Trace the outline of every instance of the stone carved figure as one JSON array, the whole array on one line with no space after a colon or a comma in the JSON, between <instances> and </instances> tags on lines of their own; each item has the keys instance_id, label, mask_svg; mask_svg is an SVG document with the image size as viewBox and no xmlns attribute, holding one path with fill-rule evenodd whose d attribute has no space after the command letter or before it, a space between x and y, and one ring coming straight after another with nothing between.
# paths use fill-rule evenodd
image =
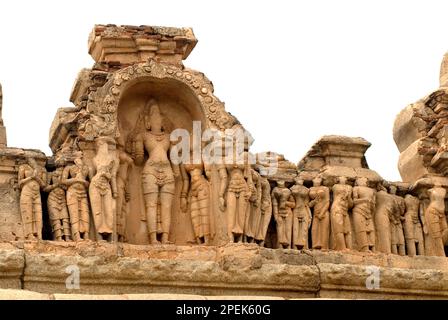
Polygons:
<instances>
[{"instance_id":1,"label":"stone carved figure","mask_svg":"<svg viewBox=\"0 0 448 320\"><path fill-rule=\"evenodd\" d=\"M227 187L227 194L225 202L227 209L228 239L229 237L230 242L243 242L244 228L248 211L249 203L251 196L250 186L252 177L250 165L248 159L249 155L245 151L241 156L241 161L235 158L232 164L220 168L220 177L225 183ZM220 192L221 195L222 188Z\"/></svg>"},{"instance_id":2,"label":"stone carved figure","mask_svg":"<svg viewBox=\"0 0 448 320\"><path fill-rule=\"evenodd\" d=\"M53 235L53 240L58 241L68 241L72 240L70 222L66 199L66 186L62 183L63 167L59 167L54 171L48 174L48 181L44 191L48 193L47 205L49 217Z\"/></svg>"},{"instance_id":3,"label":"stone carved figure","mask_svg":"<svg viewBox=\"0 0 448 320\"><path fill-rule=\"evenodd\" d=\"M272 214L272 210L271 189L270 184L267 178L260 176L261 196L260 215L258 226L256 227L255 240L259 245L263 247L265 242L266 237L269 224L271 220Z\"/></svg>"},{"instance_id":4,"label":"stone carved figure","mask_svg":"<svg viewBox=\"0 0 448 320\"><path fill-rule=\"evenodd\" d=\"M27 158L27 162L20 165L18 172L18 183L20 191L20 207L25 239L30 240L42 240L42 235L43 222L42 219L42 206L40 190L46 186L46 173L44 168L38 165L35 159L31 158Z\"/></svg>"},{"instance_id":5,"label":"stone carved figure","mask_svg":"<svg viewBox=\"0 0 448 320\"><path fill-rule=\"evenodd\" d=\"M119 161L119 166L116 179L117 187L116 212L116 221L117 233L118 241L123 242L127 242L126 235L126 219L128 204L130 200L130 194L128 190L129 178L129 171L133 164L133 160L131 156L126 152L124 147L124 143L119 139L117 146Z\"/></svg>"},{"instance_id":6,"label":"stone carved figure","mask_svg":"<svg viewBox=\"0 0 448 320\"><path fill-rule=\"evenodd\" d=\"M244 229L245 237L245 242L251 243L255 241L255 237L261 218L261 200L262 196L261 189L261 178L259 173L253 169L250 169L252 177L249 187L251 194L249 201L248 211L246 215L245 225Z\"/></svg>"},{"instance_id":7,"label":"stone carved figure","mask_svg":"<svg viewBox=\"0 0 448 320\"><path fill-rule=\"evenodd\" d=\"M376 251L384 253L391 253L391 227L390 218L393 214L395 203L395 199L393 195L389 194L384 186L380 184L378 187L378 191L376 195L376 205L374 218L376 233Z\"/></svg>"},{"instance_id":8,"label":"stone carved figure","mask_svg":"<svg viewBox=\"0 0 448 320\"><path fill-rule=\"evenodd\" d=\"M102 240L113 241L114 228L115 206L115 200L118 196L117 185L117 176L119 165L119 160L115 153L109 152L109 143L116 144L113 139L105 137L96 138L96 154L92 161L92 166L90 174L91 180L89 187L89 195L93 218L96 232Z\"/></svg>"},{"instance_id":9,"label":"stone carved figure","mask_svg":"<svg viewBox=\"0 0 448 320\"><path fill-rule=\"evenodd\" d=\"M211 239L210 214L210 184L204 174L205 170L203 163L196 164L190 163L185 163L180 166L181 175L183 180L183 185L181 195L181 209L184 213L188 211L188 201L190 205L190 211L194 234L197 244L209 244Z\"/></svg>"},{"instance_id":10,"label":"stone carved figure","mask_svg":"<svg viewBox=\"0 0 448 320\"><path fill-rule=\"evenodd\" d=\"M375 209L376 196L376 192L374 189L367 187L367 178L361 177L356 180L353 190L353 207L352 212L355 237L359 250L364 252L375 251L375 230L373 218L373 214Z\"/></svg>"},{"instance_id":11,"label":"stone carved figure","mask_svg":"<svg viewBox=\"0 0 448 320\"><path fill-rule=\"evenodd\" d=\"M333 246L335 250L344 250L352 248L352 239L350 218L348 212L353 207L352 191L352 187L346 184L347 181L345 177L339 177L339 182L332 187L333 199L330 211L331 219L331 227L333 239Z\"/></svg>"},{"instance_id":12,"label":"stone carved figure","mask_svg":"<svg viewBox=\"0 0 448 320\"><path fill-rule=\"evenodd\" d=\"M310 189L309 195L311 200L308 207L313 208L313 217L311 235L312 233L312 249L329 249L330 219L330 215L329 211L330 207L330 189L327 187L322 185L322 178L316 177L313 181L313 185Z\"/></svg>"},{"instance_id":13,"label":"stone carved figure","mask_svg":"<svg viewBox=\"0 0 448 320\"><path fill-rule=\"evenodd\" d=\"M73 165L65 167L62 176L62 184L66 185L67 187L66 197L70 220L73 241L85 240L89 240L90 224L90 212L87 192L89 185L87 179L89 175L89 167L83 162L82 155L80 152L76 156Z\"/></svg>"},{"instance_id":14,"label":"stone carved figure","mask_svg":"<svg viewBox=\"0 0 448 320\"><path fill-rule=\"evenodd\" d=\"M404 214L405 214L406 207L404 199L396 194L397 189L395 185L391 185L389 189L389 193L394 196L394 203L392 213L390 217L391 235L391 252L394 254L398 254L402 256L406 255L405 246L405 241L403 229Z\"/></svg>"},{"instance_id":15,"label":"stone carved figure","mask_svg":"<svg viewBox=\"0 0 448 320\"><path fill-rule=\"evenodd\" d=\"M311 210L309 206L309 189L302 184L304 183L303 179L297 178L295 181L295 185L290 188L290 189L295 201L295 206L293 210L293 227L292 242L293 248L301 250L302 249L308 249L308 232L311 226L312 219Z\"/></svg>"},{"instance_id":16,"label":"stone carved figure","mask_svg":"<svg viewBox=\"0 0 448 320\"><path fill-rule=\"evenodd\" d=\"M272 191L272 198L273 214L276 222L277 230L277 234L278 242L281 247L286 249L291 248L292 240L293 209L295 206L295 202L290 189L285 186L285 181L279 180L276 187Z\"/></svg>"},{"instance_id":17,"label":"stone carved figure","mask_svg":"<svg viewBox=\"0 0 448 320\"><path fill-rule=\"evenodd\" d=\"M170 134L164 124L164 118L161 114L156 100L150 99L145 107L145 131L137 135L135 143L135 162L138 166L144 164L142 175L142 183L144 198L146 219L149 236L149 240L151 244L158 244L160 243L157 237L158 232L157 223L158 204L160 200L161 240L162 244L168 244L171 221L171 214L172 206L175 190L175 178L173 169L168 155L171 145L170 138ZM149 158L144 163L145 155L145 150L149 154Z\"/></svg>"},{"instance_id":18,"label":"stone carved figure","mask_svg":"<svg viewBox=\"0 0 448 320\"><path fill-rule=\"evenodd\" d=\"M445 256L444 246L444 242L448 228L445 213L445 205L446 189L439 186L436 186L428 190L429 198L430 202L424 213L424 231L427 235L426 240L426 255L433 256Z\"/></svg>"},{"instance_id":19,"label":"stone carved figure","mask_svg":"<svg viewBox=\"0 0 448 320\"><path fill-rule=\"evenodd\" d=\"M420 202L418 198L408 194L405 197L405 201L406 209L405 218L403 226L407 252L407 255L412 257L416 255L425 255L423 232L419 217L420 207Z\"/></svg>"}]
</instances>

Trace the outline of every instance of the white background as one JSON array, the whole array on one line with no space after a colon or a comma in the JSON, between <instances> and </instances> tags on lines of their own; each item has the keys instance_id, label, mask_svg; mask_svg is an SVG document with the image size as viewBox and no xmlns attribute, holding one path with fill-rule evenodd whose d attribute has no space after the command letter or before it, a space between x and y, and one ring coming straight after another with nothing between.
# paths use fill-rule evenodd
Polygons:
<instances>
[{"instance_id":1,"label":"white background","mask_svg":"<svg viewBox=\"0 0 448 320\"><path fill-rule=\"evenodd\" d=\"M202 71L214 82L216 95L226 103L226 109L236 116L252 134L256 140L252 150L256 152L270 150L282 153L291 161L297 163L319 137L325 134L335 134L364 137L373 144L367 153L369 166L388 180L400 180L397 168L398 152L393 141L392 130L395 117L401 109L437 89L440 62L448 46L448 1L318 1L161 1L112 1L0 1L0 78L4 93L4 114L9 146L40 149L49 155L48 134L57 107L70 106L69 95L79 69L93 66L93 61L87 51L87 38L94 24L191 26L200 42L185 63L188 67Z\"/></svg>"}]
</instances>

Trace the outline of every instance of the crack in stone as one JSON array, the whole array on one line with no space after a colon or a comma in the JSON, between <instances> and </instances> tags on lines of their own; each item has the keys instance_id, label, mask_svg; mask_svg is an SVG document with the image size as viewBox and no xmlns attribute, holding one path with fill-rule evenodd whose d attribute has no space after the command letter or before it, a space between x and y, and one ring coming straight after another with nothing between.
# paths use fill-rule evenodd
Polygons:
<instances>
[{"instance_id":1,"label":"crack in stone","mask_svg":"<svg viewBox=\"0 0 448 320\"><path fill-rule=\"evenodd\" d=\"M317 268L318 272L318 284L316 294L315 292L316 298L320 298L321 284L322 283L321 272L319 265L315 257L312 253L307 250L302 251L302 253L306 255L311 257L312 260L315 267Z\"/></svg>"}]
</instances>

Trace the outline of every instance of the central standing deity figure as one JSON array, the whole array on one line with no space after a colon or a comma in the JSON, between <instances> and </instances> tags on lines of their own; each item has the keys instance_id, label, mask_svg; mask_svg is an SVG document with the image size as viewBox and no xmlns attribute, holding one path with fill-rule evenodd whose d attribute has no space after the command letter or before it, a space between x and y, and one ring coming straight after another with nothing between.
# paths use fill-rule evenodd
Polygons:
<instances>
[{"instance_id":1,"label":"central standing deity figure","mask_svg":"<svg viewBox=\"0 0 448 320\"><path fill-rule=\"evenodd\" d=\"M311 200L308 207L313 208L312 232L312 249L329 249L330 216L329 218L330 198L330 191L328 187L322 185L322 177L316 177L313 181L313 187L311 187L309 192L309 196Z\"/></svg>"},{"instance_id":2,"label":"central standing deity figure","mask_svg":"<svg viewBox=\"0 0 448 320\"><path fill-rule=\"evenodd\" d=\"M138 166L144 164L144 152L147 151L149 157L144 166L142 174L142 184L144 197L146 218L149 235L149 240L151 244L159 244L157 237L157 216L159 197L160 199L160 213L162 234L161 239L162 244L168 244L171 219L171 211L175 190L175 179L174 174L168 154L171 146L170 135L167 129L164 125L164 119L160 112L158 104L156 100L152 99L145 105L145 131L137 135L135 143L135 161Z\"/></svg>"}]
</instances>

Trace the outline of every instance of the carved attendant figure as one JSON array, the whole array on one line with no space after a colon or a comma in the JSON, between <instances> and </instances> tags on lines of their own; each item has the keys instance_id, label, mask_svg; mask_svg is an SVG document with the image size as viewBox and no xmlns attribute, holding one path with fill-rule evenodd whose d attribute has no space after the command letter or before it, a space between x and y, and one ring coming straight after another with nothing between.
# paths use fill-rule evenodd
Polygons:
<instances>
[{"instance_id":1,"label":"carved attendant figure","mask_svg":"<svg viewBox=\"0 0 448 320\"><path fill-rule=\"evenodd\" d=\"M395 200L393 195L387 193L387 190L383 185L378 185L379 190L376 195L376 206L374 219L375 223L376 233L376 250L383 253L391 253L391 233L390 218L392 215L394 210Z\"/></svg>"},{"instance_id":2,"label":"carved attendant figure","mask_svg":"<svg viewBox=\"0 0 448 320\"><path fill-rule=\"evenodd\" d=\"M49 193L47 201L48 212L53 234L53 239L57 241L71 241L71 232L70 223L66 199L66 191L65 193L66 186L61 183L62 180L63 168L59 166L56 170L48 174L48 186L43 190Z\"/></svg>"},{"instance_id":3,"label":"carved attendant figure","mask_svg":"<svg viewBox=\"0 0 448 320\"><path fill-rule=\"evenodd\" d=\"M116 206L116 220L118 241L125 242L126 240L126 236L125 232L126 228L126 223L127 205L130 200L130 195L128 191L129 176L129 170L133 164L133 160L131 156L124 150L124 144L120 140L117 146L119 161L119 166L117 176L117 193Z\"/></svg>"},{"instance_id":4,"label":"carved attendant figure","mask_svg":"<svg viewBox=\"0 0 448 320\"><path fill-rule=\"evenodd\" d=\"M28 158L26 163L19 166L18 177L18 183L21 191L20 196L20 207L25 239L29 240L42 239L42 207L40 190L45 187L46 183L45 182L46 178L45 169L39 166L33 158Z\"/></svg>"},{"instance_id":5,"label":"carved attendant figure","mask_svg":"<svg viewBox=\"0 0 448 320\"><path fill-rule=\"evenodd\" d=\"M394 198L394 203L392 213L390 217L391 233L391 252L394 254L398 254L403 256L406 254L405 249L405 242L402 223L404 220L404 216L406 207L404 199L396 194L397 189L395 185L391 185L389 189L390 193Z\"/></svg>"},{"instance_id":6,"label":"carved attendant figure","mask_svg":"<svg viewBox=\"0 0 448 320\"><path fill-rule=\"evenodd\" d=\"M292 194L295 200L295 206L293 212L293 243L292 241L293 247L300 250L308 248L308 231L311 225L312 218L311 213L309 206L309 189L303 185L304 180L297 178L294 185L291 189Z\"/></svg>"},{"instance_id":7,"label":"carved attendant figure","mask_svg":"<svg viewBox=\"0 0 448 320\"><path fill-rule=\"evenodd\" d=\"M272 190L272 201L274 218L275 218L277 226L277 231L278 243L284 248L290 248L292 241L292 229L293 215L292 210L295 206L294 198L292 196L291 190L285 186L285 181L279 180L276 187Z\"/></svg>"},{"instance_id":8,"label":"carved attendant figure","mask_svg":"<svg viewBox=\"0 0 448 320\"><path fill-rule=\"evenodd\" d=\"M267 178L260 176L261 194L261 216L256 230L255 239L258 244L263 247L264 245L268 227L271 220L272 214L271 190L269 182Z\"/></svg>"},{"instance_id":9,"label":"carved attendant figure","mask_svg":"<svg viewBox=\"0 0 448 320\"><path fill-rule=\"evenodd\" d=\"M89 239L90 217L89 213L90 213L87 195L87 191L89 184L87 178L89 174L89 169L83 162L81 153L79 153L74 160L74 165L65 167L62 177L62 184L67 186L66 198L69 212L72 235L73 240L78 241L82 239L86 240Z\"/></svg>"},{"instance_id":10,"label":"carved attendant figure","mask_svg":"<svg viewBox=\"0 0 448 320\"><path fill-rule=\"evenodd\" d=\"M199 244L209 244L211 236L210 223L210 186L208 181L204 175L204 166L202 163L198 164L188 163L189 164L184 164L180 167L183 180L183 186L181 196L181 208L183 212L187 212L187 199L189 195L191 216L196 242Z\"/></svg>"},{"instance_id":11,"label":"carved attendant figure","mask_svg":"<svg viewBox=\"0 0 448 320\"><path fill-rule=\"evenodd\" d=\"M250 165L248 159L248 153L244 152L241 156L242 160L238 159L234 159L233 164L227 166L225 173L222 167L220 170L220 178L227 182L227 171L230 176L227 188L227 198L226 203L227 207L228 229L228 236L231 242L241 242L243 237L245 221L248 210L249 201L251 196L251 192L249 187L250 181L252 178L250 172Z\"/></svg>"},{"instance_id":12,"label":"carved attendant figure","mask_svg":"<svg viewBox=\"0 0 448 320\"><path fill-rule=\"evenodd\" d=\"M356 240L359 250L366 252L375 250L375 231L373 219L373 214L375 207L376 195L376 191L368 187L366 178L361 177L356 180L356 185L353 189L353 202L354 206L352 210L355 235Z\"/></svg>"},{"instance_id":13,"label":"carved attendant figure","mask_svg":"<svg viewBox=\"0 0 448 320\"><path fill-rule=\"evenodd\" d=\"M424 243L422 227L420 222L419 215L420 203L419 199L409 194L408 193L405 197L406 210L404 224L404 234L406 243L407 253L411 257L417 255L424 255Z\"/></svg>"},{"instance_id":14,"label":"carved attendant figure","mask_svg":"<svg viewBox=\"0 0 448 320\"><path fill-rule=\"evenodd\" d=\"M167 131L163 123L163 119L156 101L152 99L148 103L145 108L145 117L146 131L138 135L136 140L135 147L136 156L135 161L138 166L144 163L144 151L148 151L149 157L144 166L142 174L142 183L144 198L147 224L149 235L149 240L151 244L158 244L157 233L157 210L160 197L161 213L160 211L162 233L161 240L163 244L169 243L169 234L171 222L171 213L172 205L175 189L175 179L173 170L168 155L171 146L170 135ZM148 116L148 109L151 110Z\"/></svg>"},{"instance_id":15,"label":"carved attendant figure","mask_svg":"<svg viewBox=\"0 0 448 320\"><path fill-rule=\"evenodd\" d=\"M427 232L426 254L432 256L445 256L444 245L444 237L448 228L445 213L445 204L446 190L438 185L428 190L430 202L429 205L425 211L425 225Z\"/></svg>"},{"instance_id":16,"label":"carved attendant figure","mask_svg":"<svg viewBox=\"0 0 448 320\"><path fill-rule=\"evenodd\" d=\"M256 171L254 169L250 169L252 177L249 187L251 194L249 201L248 214L247 212L246 218L245 225L244 229L246 242L250 243L255 241L255 235L257 228L260 223L261 215L261 193L260 174Z\"/></svg>"},{"instance_id":17,"label":"carved attendant figure","mask_svg":"<svg viewBox=\"0 0 448 320\"><path fill-rule=\"evenodd\" d=\"M352 192L352 187L346 184L346 177L339 177L339 183L332 186L333 197L333 201L330 212L331 216L331 224L335 250L344 250L352 248L352 242L350 218L349 219L348 211L353 207Z\"/></svg>"},{"instance_id":18,"label":"carved attendant figure","mask_svg":"<svg viewBox=\"0 0 448 320\"><path fill-rule=\"evenodd\" d=\"M104 137L96 138L96 154L92 162L93 166L90 175L93 176L89 188L90 201L95 225L96 232L103 240L112 241L112 237L114 230L114 214L115 200L118 196L117 189L117 181L116 179L119 165L119 161L115 154L109 151L109 143L116 144L113 139Z\"/></svg>"},{"instance_id":19,"label":"carved attendant figure","mask_svg":"<svg viewBox=\"0 0 448 320\"><path fill-rule=\"evenodd\" d=\"M321 185L322 180L319 176L313 180L313 187L311 187L309 195L311 200L309 204L310 208L313 208L312 237L312 249L328 249L329 247L330 219L329 215L330 201L330 191L328 187Z\"/></svg>"}]
</instances>

